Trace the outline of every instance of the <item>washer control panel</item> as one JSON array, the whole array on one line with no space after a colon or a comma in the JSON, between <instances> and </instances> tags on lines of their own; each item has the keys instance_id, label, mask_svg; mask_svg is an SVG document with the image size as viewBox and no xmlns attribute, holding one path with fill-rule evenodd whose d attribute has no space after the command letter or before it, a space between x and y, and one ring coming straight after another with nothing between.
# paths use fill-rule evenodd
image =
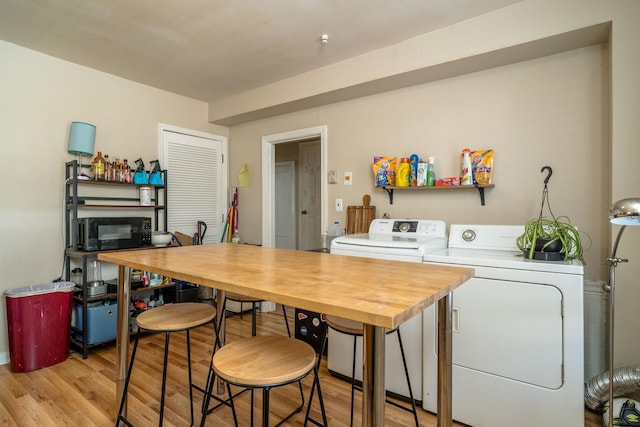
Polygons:
<instances>
[{"instance_id":1,"label":"washer control panel","mask_svg":"<svg viewBox=\"0 0 640 427\"><path fill-rule=\"evenodd\" d=\"M412 237L446 237L446 226L445 222L438 220L395 219L375 219L371 224L369 228L369 234L380 235L386 235Z\"/></svg>"},{"instance_id":2,"label":"washer control panel","mask_svg":"<svg viewBox=\"0 0 640 427\"><path fill-rule=\"evenodd\" d=\"M449 237L449 248L469 248L495 250L510 251L518 251L516 240L524 231L524 226L500 225L480 225L452 224L450 228Z\"/></svg>"}]
</instances>

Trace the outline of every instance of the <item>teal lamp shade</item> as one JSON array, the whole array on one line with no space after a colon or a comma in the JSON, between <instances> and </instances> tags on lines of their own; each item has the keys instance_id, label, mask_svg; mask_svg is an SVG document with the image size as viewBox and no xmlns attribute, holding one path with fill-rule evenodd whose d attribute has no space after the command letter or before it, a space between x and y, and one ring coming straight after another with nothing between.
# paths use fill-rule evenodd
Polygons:
<instances>
[{"instance_id":1,"label":"teal lamp shade","mask_svg":"<svg viewBox=\"0 0 640 427\"><path fill-rule=\"evenodd\" d=\"M68 145L68 152L80 155L94 155L94 149L96 129L95 125L83 122L72 122L71 127Z\"/></svg>"}]
</instances>

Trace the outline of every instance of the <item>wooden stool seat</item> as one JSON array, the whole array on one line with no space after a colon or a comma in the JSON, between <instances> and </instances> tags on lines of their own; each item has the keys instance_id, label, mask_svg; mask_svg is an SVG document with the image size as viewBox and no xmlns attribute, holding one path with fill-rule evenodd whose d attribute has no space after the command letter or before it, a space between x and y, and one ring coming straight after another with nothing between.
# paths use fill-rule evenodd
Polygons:
<instances>
[{"instance_id":1,"label":"wooden stool seat","mask_svg":"<svg viewBox=\"0 0 640 427\"><path fill-rule=\"evenodd\" d=\"M351 335L358 335L360 336L364 334L364 323L333 316L327 316L326 319L327 326L335 330Z\"/></svg>"},{"instance_id":2,"label":"wooden stool seat","mask_svg":"<svg viewBox=\"0 0 640 427\"><path fill-rule=\"evenodd\" d=\"M362 336L364 333L364 323L333 316L327 316L326 321L328 326L335 330L351 335ZM388 329L384 332L388 334L393 332L397 329L390 330Z\"/></svg>"},{"instance_id":3,"label":"wooden stool seat","mask_svg":"<svg viewBox=\"0 0 640 427\"><path fill-rule=\"evenodd\" d=\"M189 329L200 326L212 321L216 316L216 309L209 304L197 303L178 303L158 307L148 310L138 315L136 319L138 327L152 332L179 331Z\"/></svg>"},{"instance_id":4,"label":"wooden stool seat","mask_svg":"<svg viewBox=\"0 0 640 427\"><path fill-rule=\"evenodd\" d=\"M214 374L226 382L230 405L232 410L235 426L237 427L237 419L230 384L253 390L257 388L262 389L262 426L269 426L269 408L270 392L272 388L298 382L300 387L302 403L276 425L280 426L304 407L304 396L300 381L313 371L314 375L313 389L318 388L318 392L324 424L315 423L326 427L327 423L318 376L318 365L315 350L307 343L290 337L280 336L253 336L236 340L223 346L216 351L212 359L212 367ZM208 385L204 408L208 407L214 379ZM204 411L200 427L204 427L207 411ZM253 410L251 416L251 425L253 425ZM305 423L308 418L308 408ZM253 409L253 396L251 406Z\"/></svg>"},{"instance_id":5,"label":"wooden stool seat","mask_svg":"<svg viewBox=\"0 0 640 427\"><path fill-rule=\"evenodd\" d=\"M248 303L261 302L265 300L235 293L227 292L226 294L226 298L230 300L239 302Z\"/></svg>"},{"instance_id":6,"label":"wooden stool seat","mask_svg":"<svg viewBox=\"0 0 640 427\"><path fill-rule=\"evenodd\" d=\"M315 365L317 355L311 346L297 339L281 336L259 336L240 339L227 344L217 351L213 358L213 368L216 374L223 379L233 384L246 387L263 387L283 385L297 381L311 372Z\"/></svg>"}]
</instances>

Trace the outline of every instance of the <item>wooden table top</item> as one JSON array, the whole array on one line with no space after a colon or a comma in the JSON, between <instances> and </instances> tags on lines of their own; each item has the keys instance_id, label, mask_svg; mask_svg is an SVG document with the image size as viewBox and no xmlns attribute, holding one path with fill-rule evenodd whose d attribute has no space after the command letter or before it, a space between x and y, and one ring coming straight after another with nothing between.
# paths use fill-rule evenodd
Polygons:
<instances>
[{"instance_id":1,"label":"wooden table top","mask_svg":"<svg viewBox=\"0 0 640 427\"><path fill-rule=\"evenodd\" d=\"M474 269L402 262L237 244L209 244L205 245L129 251L101 252L98 256L99 260L152 272L177 279L230 292L252 296L290 306L341 317L377 326L393 329L420 312L471 278Z\"/></svg>"}]
</instances>

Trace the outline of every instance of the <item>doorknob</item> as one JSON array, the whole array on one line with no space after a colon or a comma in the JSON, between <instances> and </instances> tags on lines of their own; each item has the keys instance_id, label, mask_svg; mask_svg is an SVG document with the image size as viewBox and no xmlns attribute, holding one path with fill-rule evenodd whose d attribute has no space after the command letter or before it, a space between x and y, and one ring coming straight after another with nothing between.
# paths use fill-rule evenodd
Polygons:
<instances>
[{"instance_id":1,"label":"doorknob","mask_svg":"<svg viewBox=\"0 0 640 427\"><path fill-rule=\"evenodd\" d=\"M303 210L301 213L302 215L306 215L307 214L307 210Z\"/></svg>"}]
</instances>

